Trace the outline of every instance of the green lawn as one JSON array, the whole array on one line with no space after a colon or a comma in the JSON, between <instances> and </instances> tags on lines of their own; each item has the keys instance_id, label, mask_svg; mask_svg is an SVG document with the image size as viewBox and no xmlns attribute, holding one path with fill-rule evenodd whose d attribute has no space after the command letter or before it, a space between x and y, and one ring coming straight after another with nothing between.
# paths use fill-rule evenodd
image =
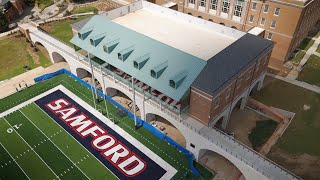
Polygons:
<instances>
[{"instance_id":1,"label":"green lawn","mask_svg":"<svg viewBox=\"0 0 320 180\"><path fill-rule=\"evenodd\" d=\"M320 30L315 37L317 38L320 37Z\"/></svg>"},{"instance_id":2,"label":"green lawn","mask_svg":"<svg viewBox=\"0 0 320 180\"><path fill-rule=\"evenodd\" d=\"M257 121L256 123L256 127L252 129L250 134L249 136L249 140L251 141L253 148L254 149L258 149L269 139L273 132L276 128L277 127L277 123L275 121L271 120L265 120L263 121Z\"/></svg>"},{"instance_id":3,"label":"green lawn","mask_svg":"<svg viewBox=\"0 0 320 180\"><path fill-rule=\"evenodd\" d=\"M267 77L265 83L265 85L263 89L253 96L253 98L269 106L272 106L287 110L296 113L294 118L289 126L285 132L272 149L279 149L289 154L308 154L318 156L320 157L320 143L318 143L318 139L320 139L320 112L319 108L320 98L320 94L318 94L300 87L275 79Z\"/></svg>"},{"instance_id":4,"label":"green lawn","mask_svg":"<svg viewBox=\"0 0 320 180\"><path fill-rule=\"evenodd\" d=\"M53 1L51 0L36 0L35 2L40 9L42 10L49 6L53 4Z\"/></svg>"},{"instance_id":5,"label":"green lawn","mask_svg":"<svg viewBox=\"0 0 320 180\"><path fill-rule=\"evenodd\" d=\"M54 21L40 26L51 35L66 43L71 46L73 46L74 45L69 42L73 36L71 27L69 26L72 24L79 21L87 18L91 16L81 16L74 20L69 19L58 21Z\"/></svg>"},{"instance_id":6,"label":"green lawn","mask_svg":"<svg viewBox=\"0 0 320 180\"><path fill-rule=\"evenodd\" d=\"M302 49L306 51L314 44L315 40L310 39L306 38L300 43L300 44L298 48Z\"/></svg>"},{"instance_id":7,"label":"green lawn","mask_svg":"<svg viewBox=\"0 0 320 180\"><path fill-rule=\"evenodd\" d=\"M319 44L316 50L316 52L320 53L320 46Z\"/></svg>"},{"instance_id":8,"label":"green lawn","mask_svg":"<svg viewBox=\"0 0 320 180\"><path fill-rule=\"evenodd\" d=\"M294 64L299 64L302 59L306 53L305 51L300 50L298 54L291 60Z\"/></svg>"},{"instance_id":9,"label":"green lawn","mask_svg":"<svg viewBox=\"0 0 320 180\"><path fill-rule=\"evenodd\" d=\"M25 72L23 66L27 65L32 69L41 66L46 67L52 64L49 59L46 51L40 50L42 51L33 52L33 51L29 44L24 37L20 37L17 33L15 36L9 36L0 39L0 52L1 56L0 61L0 81L6 79L10 78Z\"/></svg>"},{"instance_id":10,"label":"green lawn","mask_svg":"<svg viewBox=\"0 0 320 180\"><path fill-rule=\"evenodd\" d=\"M96 14L98 11L98 9L94 7L90 6L85 6L83 7L78 7L74 8L71 12L71 14L78 14L83 13L94 12Z\"/></svg>"},{"instance_id":11,"label":"green lawn","mask_svg":"<svg viewBox=\"0 0 320 180\"><path fill-rule=\"evenodd\" d=\"M189 159L175 148L164 141L159 139L151 133L145 128L140 128L137 130L134 129L134 124L133 120L126 116L121 118L114 113L117 108L109 103L107 103L111 115L116 118L117 124L118 125L151 150L157 154L179 171L177 173L174 177L174 179L198 179L190 172L189 167ZM73 79L66 75L61 75L59 76L41 83L39 83L19 93L12 95L0 100L0 113L23 102L60 84L64 85L67 88L89 104L93 106L92 97L91 91ZM195 165L202 172L201 176L205 179L211 179L213 175L210 171L207 170L199 164ZM98 109L104 109L104 102L98 102ZM188 177L184 177L185 172L188 172Z\"/></svg>"},{"instance_id":12,"label":"green lawn","mask_svg":"<svg viewBox=\"0 0 320 180\"><path fill-rule=\"evenodd\" d=\"M310 84L320 86L320 57L317 56L313 54L314 55L311 55L307 62L307 63L304 67L302 71L299 75L297 79L297 80L306 82Z\"/></svg>"}]
</instances>

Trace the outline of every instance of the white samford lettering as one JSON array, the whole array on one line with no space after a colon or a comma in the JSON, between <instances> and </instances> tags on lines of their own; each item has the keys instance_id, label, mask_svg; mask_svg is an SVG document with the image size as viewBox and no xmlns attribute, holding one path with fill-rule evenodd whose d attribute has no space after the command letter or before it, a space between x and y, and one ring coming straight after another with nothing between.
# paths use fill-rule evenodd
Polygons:
<instances>
[{"instance_id":1,"label":"white samford lettering","mask_svg":"<svg viewBox=\"0 0 320 180\"><path fill-rule=\"evenodd\" d=\"M46 103L46 107L56 114L60 119L71 127L75 131L84 138L89 135L93 138L91 143L92 147L99 151L102 156L115 166L121 172L126 176L133 177L137 175L143 171L147 166L145 162L139 157L124 145L111 135L105 130L97 125L94 121L89 118L82 112L79 114L77 108L73 106L69 107L70 103L64 99L59 99L55 101L47 104ZM73 115L77 113L79 115Z\"/></svg>"}]
</instances>

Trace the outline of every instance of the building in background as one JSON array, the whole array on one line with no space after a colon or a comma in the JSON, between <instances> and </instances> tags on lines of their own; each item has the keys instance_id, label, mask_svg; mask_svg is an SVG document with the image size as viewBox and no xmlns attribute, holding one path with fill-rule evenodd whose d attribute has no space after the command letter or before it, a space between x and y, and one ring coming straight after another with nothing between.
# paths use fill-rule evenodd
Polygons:
<instances>
[{"instance_id":1,"label":"building in background","mask_svg":"<svg viewBox=\"0 0 320 180\"><path fill-rule=\"evenodd\" d=\"M279 70L288 70L286 64L293 52L298 46L302 40L306 37L308 33L315 25L318 21L320 16L320 0L170 0L151 0L151 2L168 7L176 8L179 11L207 20L243 31L248 31L255 27L259 27L265 30L260 33L265 38L276 42L274 49L271 56L269 67Z\"/></svg>"},{"instance_id":2,"label":"building in background","mask_svg":"<svg viewBox=\"0 0 320 180\"><path fill-rule=\"evenodd\" d=\"M3 12L3 13L10 24L16 17L17 17L21 15L23 13L23 9L25 6L23 1L21 0L0 0L0 10L4 11Z\"/></svg>"}]
</instances>

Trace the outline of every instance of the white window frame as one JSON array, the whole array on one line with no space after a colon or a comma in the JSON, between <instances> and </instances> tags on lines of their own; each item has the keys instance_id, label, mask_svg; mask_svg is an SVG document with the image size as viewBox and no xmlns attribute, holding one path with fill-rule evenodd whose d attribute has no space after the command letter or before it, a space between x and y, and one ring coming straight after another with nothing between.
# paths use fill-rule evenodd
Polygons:
<instances>
[{"instance_id":1,"label":"white window frame","mask_svg":"<svg viewBox=\"0 0 320 180\"><path fill-rule=\"evenodd\" d=\"M260 25L263 26L265 25L266 19L267 18L262 17L260 21ZM262 22L263 22L263 23L262 24Z\"/></svg>"},{"instance_id":2,"label":"white window frame","mask_svg":"<svg viewBox=\"0 0 320 180\"><path fill-rule=\"evenodd\" d=\"M191 4L195 4L195 0L188 0L188 3Z\"/></svg>"},{"instance_id":3,"label":"white window frame","mask_svg":"<svg viewBox=\"0 0 320 180\"><path fill-rule=\"evenodd\" d=\"M217 109L220 105L220 97L216 97L214 100L214 109Z\"/></svg>"},{"instance_id":4,"label":"white window frame","mask_svg":"<svg viewBox=\"0 0 320 180\"><path fill-rule=\"evenodd\" d=\"M253 23L254 20L254 16L252 15L250 15L249 20L250 23Z\"/></svg>"},{"instance_id":5,"label":"white window frame","mask_svg":"<svg viewBox=\"0 0 320 180\"><path fill-rule=\"evenodd\" d=\"M243 9L244 0L236 0L234 7L234 10L233 15L239 17L241 17Z\"/></svg>"},{"instance_id":6,"label":"white window frame","mask_svg":"<svg viewBox=\"0 0 320 180\"><path fill-rule=\"evenodd\" d=\"M280 8L276 7L275 10L274 14L275 16L279 16L280 14Z\"/></svg>"},{"instance_id":7,"label":"white window frame","mask_svg":"<svg viewBox=\"0 0 320 180\"><path fill-rule=\"evenodd\" d=\"M217 1L219 0L211 0L210 3L210 9L213 10L217 10Z\"/></svg>"},{"instance_id":8,"label":"white window frame","mask_svg":"<svg viewBox=\"0 0 320 180\"><path fill-rule=\"evenodd\" d=\"M225 99L227 102L229 98L230 98L231 94L231 87L228 87L227 89L227 93Z\"/></svg>"},{"instance_id":9,"label":"white window frame","mask_svg":"<svg viewBox=\"0 0 320 180\"><path fill-rule=\"evenodd\" d=\"M251 9L254 11L256 11L257 5L257 3L253 2L252 5Z\"/></svg>"},{"instance_id":10,"label":"white window frame","mask_svg":"<svg viewBox=\"0 0 320 180\"><path fill-rule=\"evenodd\" d=\"M230 0L223 0L221 6L221 12L224 13L228 14L230 9Z\"/></svg>"},{"instance_id":11,"label":"white window frame","mask_svg":"<svg viewBox=\"0 0 320 180\"><path fill-rule=\"evenodd\" d=\"M272 40L273 34L269 32L267 36L268 41L269 40Z\"/></svg>"},{"instance_id":12,"label":"white window frame","mask_svg":"<svg viewBox=\"0 0 320 180\"><path fill-rule=\"evenodd\" d=\"M265 3L263 10L264 13L268 13L269 9L269 5L266 5Z\"/></svg>"},{"instance_id":13,"label":"white window frame","mask_svg":"<svg viewBox=\"0 0 320 180\"><path fill-rule=\"evenodd\" d=\"M206 7L206 0L199 0L199 6L203 7ZM202 5L203 5L204 6L202 6Z\"/></svg>"},{"instance_id":14,"label":"white window frame","mask_svg":"<svg viewBox=\"0 0 320 180\"><path fill-rule=\"evenodd\" d=\"M236 89L239 89L241 86L242 80L243 80L241 76L237 81L236 85Z\"/></svg>"},{"instance_id":15,"label":"white window frame","mask_svg":"<svg viewBox=\"0 0 320 180\"><path fill-rule=\"evenodd\" d=\"M272 19L270 26L270 28L275 29L276 27L277 21L273 20Z\"/></svg>"}]
</instances>

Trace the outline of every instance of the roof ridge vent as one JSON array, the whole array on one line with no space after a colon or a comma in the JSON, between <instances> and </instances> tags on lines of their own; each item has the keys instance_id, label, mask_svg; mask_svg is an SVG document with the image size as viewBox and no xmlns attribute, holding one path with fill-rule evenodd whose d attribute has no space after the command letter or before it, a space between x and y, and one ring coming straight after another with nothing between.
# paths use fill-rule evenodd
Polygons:
<instances>
[{"instance_id":1,"label":"roof ridge vent","mask_svg":"<svg viewBox=\"0 0 320 180\"><path fill-rule=\"evenodd\" d=\"M78 37L82 40L83 40L94 30L94 26L92 26L87 28L81 29L78 33Z\"/></svg>"},{"instance_id":2,"label":"roof ridge vent","mask_svg":"<svg viewBox=\"0 0 320 180\"><path fill-rule=\"evenodd\" d=\"M133 45L129 47L124 49L119 52L118 53L118 59L122 61L125 61L131 54L134 50L134 46Z\"/></svg>"},{"instance_id":3,"label":"roof ridge vent","mask_svg":"<svg viewBox=\"0 0 320 180\"><path fill-rule=\"evenodd\" d=\"M107 33L103 33L96 35L90 38L90 41L91 45L95 46L95 47L105 38L106 34Z\"/></svg>"},{"instance_id":4,"label":"roof ridge vent","mask_svg":"<svg viewBox=\"0 0 320 180\"><path fill-rule=\"evenodd\" d=\"M138 58L133 61L133 64L135 68L140 70L147 62L150 58L150 53L149 53L145 54L145 55Z\"/></svg>"},{"instance_id":5,"label":"roof ridge vent","mask_svg":"<svg viewBox=\"0 0 320 180\"><path fill-rule=\"evenodd\" d=\"M188 71L184 70L182 70L170 78L169 82L169 86L175 89L177 89L182 83L187 76L188 75Z\"/></svg>"},{"instance_id":6,"label":"roof ridge vent","mask_svg":"<svg viewBox=\"0 0 320 180\"><path fill-rule=\"evenodd\" d=\"M157 79L158 79L168 66L168 61L164 61L166 62L163 62L153 67L150 72L152 77L153 77Z\"/></svg>"},{"instance_id":7,"label":"roof ridge vent","mask_svg":"<svg viewBox=\"0 0 320 180\"><path fill-rule=\"evenodd\" d=\"M120 41L119 37L118 39L112 40L107 40L107 43L103 46L103 50L109 54L112 52L119 43Z\"/></svg>"}]
</instances>

